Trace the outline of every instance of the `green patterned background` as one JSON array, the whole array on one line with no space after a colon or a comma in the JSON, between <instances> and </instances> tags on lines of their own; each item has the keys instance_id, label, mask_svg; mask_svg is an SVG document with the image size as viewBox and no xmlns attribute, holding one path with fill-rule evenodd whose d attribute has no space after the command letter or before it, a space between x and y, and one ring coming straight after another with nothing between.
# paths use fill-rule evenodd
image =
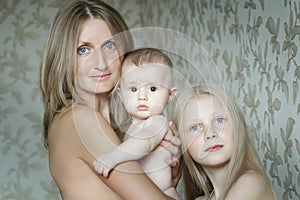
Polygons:
<instances>
[{"instance_id":1,"label":"green patterned background","mask_svg":"<svg viewBox=\"0 0 300 200\"><path fill-rule=\"evenodd\" d=\"M150 1L136 0L105 0L111 5L117 9L124 17L130 28L147 27L162 27L181 32L195 40L207 50L216 63L224 78L224 83L236 96L243 109L261 159L272 182L279 199L300 199L300 127L299 123L300 101L299 81L300 77L300 53L298 49L300 45L300 2L296 0L192 0L188 1L174 0L154 0ZM43 47L53 15L65 1L55 0L0 0L0 40L1 44L0 59L0 173L0 199L7 200L12 199L25 200L60 199L57 189L50 176L48 168L47 152L42 145L41 123L42 109L40 100L37 81L39 64ZM180 71L188 76L189 67L180 62L176 62L176 67L180 66Z\"/></svg>"}]
</instances>

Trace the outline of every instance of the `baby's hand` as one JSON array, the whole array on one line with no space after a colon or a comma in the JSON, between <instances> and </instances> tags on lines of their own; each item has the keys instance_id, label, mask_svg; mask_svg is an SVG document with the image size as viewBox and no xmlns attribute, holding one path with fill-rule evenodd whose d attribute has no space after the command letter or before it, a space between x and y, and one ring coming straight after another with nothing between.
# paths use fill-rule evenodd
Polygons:
<instances>
[{"instance_id":1,"label":"baby's hand","mask_svg":"<svg viewBox=\"0 0 300 200\"><path fill-rule=\"evenodd\" d=\"M105 177L108 177L109 172L110 172L113 167L109 164L110 158L104 153L102 154L96 158L97 159L93 162L94 170L97 171L97 172Z\"/></svg>"}]
</instances>

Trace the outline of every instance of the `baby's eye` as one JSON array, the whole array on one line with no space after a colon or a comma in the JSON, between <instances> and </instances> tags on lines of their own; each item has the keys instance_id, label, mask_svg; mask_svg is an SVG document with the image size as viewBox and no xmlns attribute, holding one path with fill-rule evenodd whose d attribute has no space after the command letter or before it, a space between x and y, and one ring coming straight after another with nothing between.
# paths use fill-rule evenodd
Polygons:
<instances>
[{"instance_id":1,"label":"baby's eye","mask_svg":"<svg viewBox=\"0 0 300 200\"><path fill-rule=\"evenodd\" d=\"M151 86L150 89L151 92L154 92L158 89L154 86Z\"/></svg>"},{"instance_id":2,"label":"baby's eye","mask_svg":"<svg viewBox=\"0 0 300 200\"><path fill-rule=\"evenodd\" d=\"M111 50L109 51L114 50L116 49L116 47L115 43L111 41L112 42L108 42L104 47L104 50Z\"/></svg>"},{"instance_id":3,"label":"baby's eye","mask_svg":"<svg viewBox=\"0 0 300 200\"><path fill-rule=\"evenodd\" d=\"M81 47L78 49L78 53L81 55L84 55L88 53L89 49L86 47Z\"/></svg>"},{"instance_id":4,"label":"baby's eye","mask_svg":"<svg viewBox=\"0 0 300 200\"><path fill-rule=\"evenodd\" d=\"M136 92L137 90L137 88L135 87L131 87L130 90L132 92Z\"/></svg>"}]
</instances>

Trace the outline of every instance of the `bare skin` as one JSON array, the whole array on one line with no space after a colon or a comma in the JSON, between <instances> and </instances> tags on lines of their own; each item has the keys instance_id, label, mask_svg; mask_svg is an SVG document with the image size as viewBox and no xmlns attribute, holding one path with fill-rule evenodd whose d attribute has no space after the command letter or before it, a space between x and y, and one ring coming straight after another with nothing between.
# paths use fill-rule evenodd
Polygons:
<instances>
[{"instance_id":1,"label":"bare skin","mask_svg":"<svg viewBox=\"0 0 300 200\"><path fill-rule=\"evenodd\" d=\"M65 108L55 116L48 130L48 141L49 163L52 176L60 190L62 199L67 200L93 200L106 199L110 200L121 199L171 199L164 194L147 176L137 162L128 162L118 165L111 173L110 177L106 179L93 170L93 162L97 155L112 150L115 146L120 144L120 141L110 124L109 115L109 94L119 78L119 72L121 66L113 41L107 39L111 38L111 34L105 22L98 19L89 19L84 24L79 39L76 83L80 100L73 102L71 107Z\"/></svg>"},{"instance_id":2,"label":"bare skin","mask_svg":"<svg viewBox=\"0 0 300 200\"><path fill-rule=\"evenodd\" d=\"M100 155L94 163L94 167L97 172L107 178L109 173L117 164L132 160L138 160L143 169L154 183L163 191L168 195L176 199L181 199L172 184L171 167L165 162L165 158L171 158L172 154L164 148L158 145L169 131L167 118L162 115L163 110L166 106L173 98L177 90L176 88L172 88L172 77L172 72L169 66L157 64L145 64L141 67L136 66L130 59L125 59L122 71L121 86L118 91L125 106L132 118L132 124L126 132L126 137L122 144L113 150Z\"/></svg>"},{"instance_id":3,"label":"bare skin","mask_svg":"<svg viewBox=\"0 0 300 200\"><path fill-rule=\"evenodd\" d=\"M214 189L210 199L213 200L221 200L221 193L224 189L226 178L228 175L229 160L231 159L233 152L233 144L234 140L232 128L228 122L226 112L220 103L207 94L203 94L191 100L188 105L184 115L187 122L193 124L193 129L191 129L196 135L188 149L194 160L200 164L210 180ZM268 200L272 200L276 199L272 189L263 175L253 170L249 170L242 174L241 174L229 190L225 198L227 200L255 200L259 199ZM194 112L195 108L197 108L202 111L201 114ZM199 196L197 200L205 200L206 196Z\"/></svg>"},{"instance_id":4,"label":"bare skin","mask_svg":"<svg viewBox=\"0 0 300 200\"><path fill-rule=\"evenodd\" d=\"M225 199L226 200L241 200L239 199L248 200L258 200L256 199L272 200L276 199L274 193L270 188L268 184L264 178L259 174L253 171L249 171L239 177L235 184L232 186L227 195ZM215 185L214 184L215 191L212 196L211 199L213 200L218 199L220 189L222 189L223 180L225 180L225 176L219 176L217 179L215 175L214 177L214 181ZM206 200L206 196L201 196L196 199L197 200Z\"/></svg>"},{"instance_id":5,"label":"bare skin","mask_svg":"<svg viewBox=\"0 0 300 200\"><path fill-rule=\"evenodd\" d=\"M236 182L232 187L228 193L226 199L231 200L237 200L241 199L250 200L262 199L267 200L272 200L276 199L274 192L272 191L267 182L263 177L263 176L253 171L248 171L242 175Z\"/></svg>"},{"instance_id":6,"label":"bare skin","mask_svg":"<svg viewBox=\"0 0 300 200\"><path fill-rule=\"evenodd\" d=\"M164 148L159 145L165 134L167 130L159 131L154 131L157 129L163 129L160 127L164 127L167 129L167 120L162 115L158 115L150 118L153 124L151 124L143 127L143 137L136 137L132 136L112 151L107 153L103 153L98 159L104 160L103 163L105 163L100 165L94 163L94 166L97 171L105 177L108 177L108 173L118 164L131 160L139 160L139 162L143 168L143 169L155 184L163 191L170 196L176 199L181 199L170 181L172 180L171 171L171 167L169 167L165 161L165 158L170 158L172 157L171 153ZM157 134L153 137L146 135L150 135L160 131L161 134ZM145 131L146 126L148 130L150 131ZM132 125L130 129L134 129ZM153 146L155 148L153 151ZM152 126L156 126L155 128Z\"/></svg>"},{"instance_id":7,"label":"bare skin","mask_svg":"<svg viewBox=\"0 0 300 200\"><path fill-rule=\"evenodd\" d=\"M126 133L130 132L126 141L110 152L104 153L96 158L102 162L99 163L95 161L94 166L97 172L105 177L108 177L108 174L112 168L113 168L117 165L126 161L135 160L141 159L152 151L157 147L167 132L167 121L165 117L161 115L156 115L151 117L144 121L136 122L136 124L132 124ZM171 157L169 151L166 157ZM138 135L139 131L140 133L142 128L142 134ZM165 161L162 166L166 166ZM155 169L154 165L151 169Z\"/></svg>"},{"instance_id":8,"label":"bare skin","mask_svg":"<svg viewBox=\"0 0 300 200\"><path fill-rule=\"evenodd\" d=\"M61 192L61 195L64 200L89 199L89 200L104 199L171 199L163 194L158 187L155 186L145 174L137 162L128 162L118 165L111 173L110 178L106 178L94 172L92 165L95 157L90 154L83 142L89 139L85 138L80 139L78 132L81 129L99 136L99 128L93 120L86 119L93 119L96 113L98 122L101 124L101 137L95 137L93 141L98 147L102 147L99 152L105 149L110 148L120 143L117 137L104 117L88 108L82 106L78 107L66 109L56 117L49 130L49 156L51 173ZM81 117L83 127L73 122L79 122L74 118L74 114ZM136 172L136 174L126 173L126 171ZM90 152L96 150L91 147ZM152 195L145 196L145 193ZM109 188L114 188L114 191ZM127 192L129 191L136 191L134 192Z\"/></svg>"}]
</instances>

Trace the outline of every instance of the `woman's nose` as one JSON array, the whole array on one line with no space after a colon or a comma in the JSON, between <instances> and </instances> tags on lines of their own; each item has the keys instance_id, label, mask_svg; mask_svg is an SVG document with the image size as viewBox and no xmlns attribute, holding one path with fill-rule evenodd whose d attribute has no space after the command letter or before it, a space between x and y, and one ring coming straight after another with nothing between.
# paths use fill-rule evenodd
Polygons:
<instances>
[{"instance_id":1,"label":"woman's nose","mask_svg":"<svg viewBox=\"0 0 300 200\"><path fill-rule=\"evenodd\" d=\"M107 58L106 57L102 51L96 51L93 57L94 61L94 68L98 70L105 70L108 66Z\"/></svg>"}]
</instances>

